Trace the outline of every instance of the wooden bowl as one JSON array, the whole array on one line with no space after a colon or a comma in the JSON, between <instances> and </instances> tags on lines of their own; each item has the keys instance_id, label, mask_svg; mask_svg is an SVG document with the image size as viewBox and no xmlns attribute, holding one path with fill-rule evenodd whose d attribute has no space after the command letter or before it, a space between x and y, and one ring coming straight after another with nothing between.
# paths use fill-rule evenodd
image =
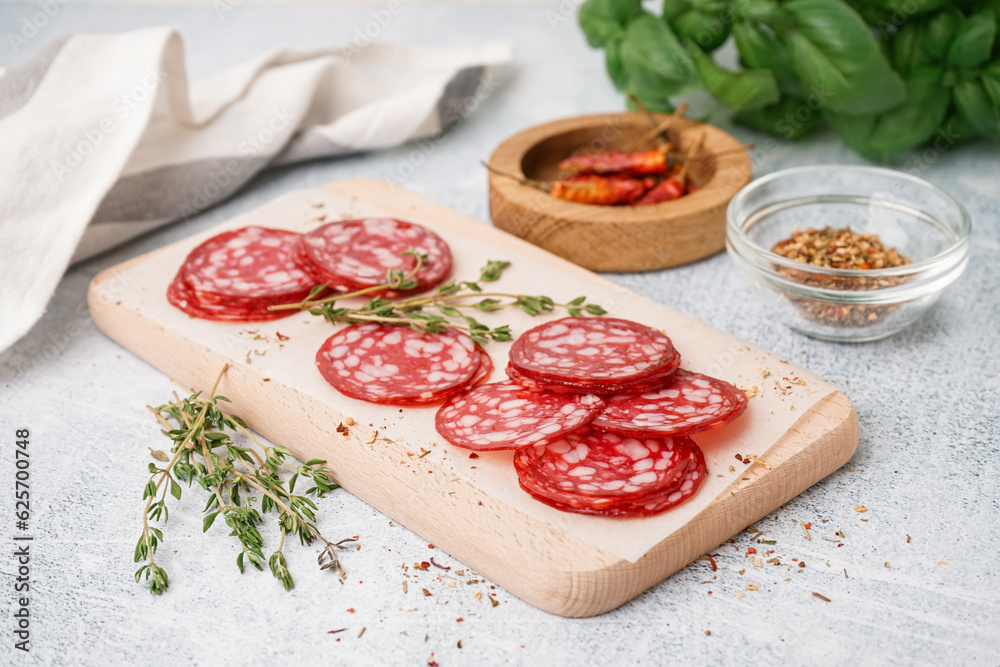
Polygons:
<instances>
[{"instance_id":1,"label":"wooden bowl","mask_svg":"<svg viewBox=\"0 0 1000 667\"><path fill-rule=\"evenodd\" d=\"M725 245L725 212L730 199L751 180L752 168L749 156L734 137L713 126L679 117L671 127L670 138L681 150L697 143L704 134L703 154L730 151L720 156L709 155L689 165L689 177L699 190L669 202L645 206L597 206L565 201L505 176L490 173L490 213L495 226L593 271L628 272L660 269L689 263L721 251ZM490 166L500 172L534 180L553 180L559 177L558 162L573 154L600 152L613 149L627 150L650 130L649 119L643 114L635 112L589 115L560 120L532 127L504 141L490 157Z\"/></svg>"}]
</instances>

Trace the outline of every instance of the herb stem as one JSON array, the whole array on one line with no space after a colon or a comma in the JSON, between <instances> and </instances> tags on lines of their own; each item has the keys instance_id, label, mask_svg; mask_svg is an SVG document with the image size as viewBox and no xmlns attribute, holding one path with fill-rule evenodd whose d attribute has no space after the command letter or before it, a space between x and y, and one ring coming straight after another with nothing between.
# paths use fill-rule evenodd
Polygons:
<instances>
[{"instance_id":1,"label":"herb stem","mask_svg":"<svg viewBox=\"0 0 1000 667\"><path fill-rule=\"evenodd\" d=\"M189 444L197 428L203 424L205 416L208 407L206 403L202 408L196 421L189 434L177 447L176 451L166 467L160 471L167 474L161 474L160 478L156 484L156 491L158 491L173 467L185 449ZM216 380L210 393L214 395L223 376L230 366L226 363ZM146 511L154 500L155 492L147 502ZM148 522L144 513L144 523L148 532Z\"/></svg>"},{"instance_id":2,"label":"herb stem","mask_svg":"<svg viewBox=\"0 0 1000 667\"><path fill-rule=\"evenodd\" d=\"M415 266L408 272L400 277L398 281L394 281L368 287L351 292L315 300L307 298L301 302L271 306L267 309L273 311L294 309L307 310L312 307L325 304L334 303L340 300L362 296L376 292L394 289L414 279L418 272L426 263L421 253L411 252L410 254L416 258Z\"/></svg>"},{"instance_id":3,"label":"herb stem","mask_svg":"<svg viewBox=\"0 0 1000 667\"><path fill-rule=\"evenodd\" d=\"M134 561L143 565L134 573L137 583L145 573L151 593L162 594L169 586L167 571L154 563L153 554L163 539L162 531L152 522L166 522L168 516L166 496L168 491L176 499L180 499L183 491L178 481L196 482L209 494L204 511L203 532L207 532L220 514L242 547L235 562L242 573L247 562L260 570L265 559L263 538L258 527L263 521L263 513L277 512L281 536L280 545L267 562L273 574L288 591L295 587L283 551L289 533L295 534L305 546L319 539L323 545L320 562L321 570L340 565L333 552L338 547L323 538L315 524L317 506L308 496L322 497L323 493L340 487L332 481L333 472L319 459L312 459L296 466L285 462L292 454L282 446L268 446L250 432L242 419L219 408L220 401L231 402L227 397L214 395L228 367L228 363L216 380L209 395L197 391L182 399L174 393L174 402L150 409L172 443L172 459L163 452L150 448L153 458L164 464L149 463L150 475L144 489L143 530L135 550ZM303 495L294 495L295 481L301 477L310 479L314 485ZM294 472L286 488L277 473L283 465ZM246 445L235 443L233 439L240 432L250 440Z\"/></svg>"},{"instance_id":4,"label":"herb stem","mask_svg":"<svg viewBox=\"0 0 1000 667\"><path fill-rule=\"evenodd\" d=\"M143 513L143 529L141 539L149 542L150 528L148 520L150 508L160 488L168 478L173 479L170 472L185 450L190 446L192 438L197 430L204 422L208 407L206 403L202 408L195 422L195 426L190 429L188 434L176 448L173 456L164 468L160 469L159 478L155 485L153 493L149 494ZM223 376L229 368L229 364L226 364L221 371L216 379L211 392L214 396ZM155 565L153 549L149 549L148 558L149 568L153 569ZM161 415L154 410L151 406L147 406L157 417L159 421L169 427ZM168 487L164 487L162 502L164 501Z\"/></svg>"},{"instance_id":5,"label":"herb stem","mask_svg":"<svg viewBox=\"0 0 1000 667\"><path fill-rule=\"evenodd\" d=\"M298 514L286 504L279 497L259 483L254 475L240 472L233 470L232 473L237 476L245 483L256 488L269 497L280 508L286 513L291 516L295 516ZM320 535L319 531L314 525L307 521L303 521L303 523L313 536L322 539L326 542ZM285 531L282 528L282 538Z\"/></svg>"},{"instance_id":6,"label":"herb stem","mask_svg":"<svg viewBox=\"0 0 1000 667\"><path fill-rule=\"evenodd\" d=\"M376 322L405 325L409 325L416 322L410 318L404 317L391 317L375 315L351 314L349 317L351 321L357 321ZM446 321L439 324L441 327L461 330L467 332L471 331L470 327L456 323ZM417 327L421 325L416 321Z\"/></svg>"}]
</instances>

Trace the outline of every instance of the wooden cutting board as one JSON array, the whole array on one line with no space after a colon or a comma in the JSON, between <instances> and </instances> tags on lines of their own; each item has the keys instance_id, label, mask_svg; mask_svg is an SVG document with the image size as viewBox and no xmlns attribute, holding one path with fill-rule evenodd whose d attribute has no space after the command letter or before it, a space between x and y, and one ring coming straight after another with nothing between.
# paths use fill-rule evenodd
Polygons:
<instances>
[{"instance_id":1,"label":"wooden cutting board","mask_svg":"<svg viewBox=\"0 0 1000 667\"><path fill-rule=\"evenodd\" d=\"M744 451L765 459L734 472L731 463L710 465L709 477L718 490L700 510L671 527L633 558L623 558L615 540L601 542L592 538L602 530L618 531L629 542L629 533L663 525L562 514L519 495L515 481L508 480L509 454L485 455L471 467L464 455L415 436L427 423L427 411L406 422L399 410L352 401L321 383L308 357L334 329L317 318L302 315L257 327L189 319L165 306L164 290L187 250L219 230L212 230L102 271L91 284L88 299L95 322L110 337L188 387L207 389L225 363L233 363L218 391L233 400L233 410L265 437L290 449L299 459L322 458L335 472L338 484L527 602L555 614L574 617L597 615L618 607L713 548L846 463L858 446L857 415L847 398L832 388L819 388L805 409L784 415L787 427L754 450L753 429L772 420L752 399L748 414L700 443L708 456L714 446L724 446L728 432L746 444ZM736 382L722 371L752 362L758 372L794 375L794 366L634 294L538 248L392 184L358 178L327 185L321 192L344 205L338 210L299 198L295 220L281 220L266 206L269 218L246 220L250 213L220 227L259 223L304 230L351 214L352 206L376 208L394 216L427 224L460 249L488 248L493 257L532 267L545 285L538 293L573 289L571 297L591 291L613 295L623 314L672 331L670 323L690 339L712 341L723 350L716 368L690 344L679 349L694 370L714 373ZM492 381L501 380L505 357L494 351L490 346L497 367ZM356 422L345 435L335 430L350 415ZM471 279L475 274L459 273L460 256L456 255L456 278ZM417 457L425 443L435 455ZM487 483L489 473L504 478Z\"/></svg>"}]
</instances>

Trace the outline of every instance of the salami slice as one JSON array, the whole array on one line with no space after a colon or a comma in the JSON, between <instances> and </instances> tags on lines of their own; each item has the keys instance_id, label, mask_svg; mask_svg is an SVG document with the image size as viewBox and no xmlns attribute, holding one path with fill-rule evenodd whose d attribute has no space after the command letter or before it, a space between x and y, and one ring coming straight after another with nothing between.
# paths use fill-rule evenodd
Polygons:
<instances>
[{"instance_id":1,"label":"salami slice","mask_svg":"<svg viewBox=\"0 0 1000 667\"><path fill-rule=\"evenodd\" d=\"M315 282L295 261L295 247L301 235L290 231L257 227L246 227L214 236L191 251L168 289L167 297L172 304L193 316L208 319L230 321L253 321L277 319L291 315L296 311L273 312L267 310L270 305L293 302L306 297Z\"/></svg>"},{"instance_id":2,"label":"salami slice","mask_svg":"<svg viewBox=\"0 0 1000 667\"><path fill-rule=\"evenodd\" d=\"M217 235L195 248L188 256L182 268L183 278L195 292L241 298L267 299L304 296L316 283L295 261L295 247L301 235L290 231L257 227L247 227Z\"/></svg>"},{"instance_id":3,"label":"salami slice","mask_svg":"<svg viewBox=\"0 0 1000 667\"><path fill-rule=\"evenodd\" d=\"M329 290L340 293L352 292L363 288L363 286L338 276L334 276L317 264L305 250L304 236L296 243L295 258L299 266L311 276L316 284L326 284Z\"/></svg>"},{"instance_id":4,"label":"salami slice","mask_svg":"<svg viewBox=\"0 0 1000 667\"><path fill-rule=\"evenodd\" d=\"M591 383L614 383L633 380L654 374L662 368L679 362L679 356L668 337L658 331L637 323L622 319L596 318L566 318L543 324L528 331L515 341L510 352L510 362L522 375L538 380Z\"/></svg>"},{"instance_id":5,"label":"salami slice","mask_svg":"<svg viewBox=\"0 0 1000 667\"><path fill-rule=\"evenodd\" d=\"M603 402L598 396L584 395L555 394L533 391L511 383L493 383L480 386L455 395L438 411L435 422L438 432L453 445L479 451L513 449L548 443L586 425L603 408Z\"/></svg>"},{"instance_id":6,"label":"salami slice","mask_svg":"<svg viewBox=\"0 0 1000 667\"><path fill-rule=\"evenodd\" d=\"M198 295L183 278L179 272L169 286L167 292L168 301L173 305L191 316L203 319L222 321L238 321L242 322L275 320L290 316L296 312L292 310L278 311L267 310L268 302L262 301L249 305L238 303L202 302Z\"/></svg>"},{"instance_id":7,"label":"salami slice","mask_svg":"<svg viewBox=\"0 0 1000 667\"><path fill-rule=\"evenodd\" d=\"M466 383L465 387L470 388L478 386L487 381L493 370L494 366L491 358L485 349L479 343L475 344L479 357L479 366L471 379Z\"/></svg>"},{"instance_id":8,"label":"salami slice","mask_svg":"<svg viewBox=\"0 0 1000 667\"><path fill-rule=\"evenodd\" d=\"M471 338L464 333L452 330L438 334L422 334L406 327L387 324L370 323L350 326L330 337L317 352L316 364L323 377L341 393L356 399L377 403L410 406L427 405L443 401L454 391L472 380L481 366L481 356Z\"/></svg>"},{"instance_id":9,"label":"salami slice","mask_svg":"<svg viewBox=\"0 0 1000 667\"><path fill-rule=\"evenodd\" d=\"M626 507L618 508L624 510L628 516L652 516L660 514L677 506L694 496L707 476L707 468L702 451L696 446L691 457L688 467L676 487L655 497L634 500Z\"/></svg>"},{"instance_id":10,"label":"salami slice","mask_svg":"<svg viewBox=\"0 0 1000 667\"><path fill-rule=\"evenodd\" d=\"M593 421L593 427L600 430L626 434L655 434L665 436L683 435L717 428L737 418L746 410L748 402L744 393L729 383L718 379L681 369L676 372L669 384L655 391L639 394L611 396L606 399L607 404L603 412Z\"/></svg>"},{"instance_id":11,"label":"salami slice","mask_svg":"<svg viewBox=\"0 0 1000 667\"><path fill-rule=\"evenodd\" d=\"M684 471L694 442L688 438L629 437L582 428L542 447L520 450L515 454L514 463L519 475L529 477L547 486L578 495L605 498L634 498L658 493L676 485Z\"/></svg>"},{"instance_id":12,"label":"salami slice","mask_svg":"<svg viewBox=\"0 0 1000 667\"><path fill-rule=\"evenodd\" d=\"M684 502L696 493L707 473L703 455L699 447L687 438L674 440L684 444L674 448L685 452L684 458L668 471L657 475L644 471L639 479L632 470L625 468L618 473L624 480L630 475L640 482L631 486L644 487L643 491L616 495L614 488L604 493L582 492L594 485L590 482L568 477L559 483L559 479L539 472L545 469L537 463L554 460L546 454L550 448L533 448L515 452L515 465L521 487L535 499L562 511L607 516L638 517L660 514ZM591 449L602 449L599 442L592 441L587 447L587 454L578 462L569 464L571 472L583 469L582 477L593 477L587 464ZM614 486L614 479L602 474L603 483L598 486ZM639 457L638 462L645 462L648 457ZM674 463L675 459L671 451L670 463ZM653 459L658 462L666 459Z\"/></svg>"},{"instance_id":13,"label":"salami slice","mask_svg":"<svg viewBox=\"0 0 1000 667\"><path fill-rule=\"evenodd\" d=\"M411 271L416 265L416 258L402 252L412 249L426 256L427 262L416 274L417 285L414 291L425 290L443 281L450 272L452 264L451 252L446 242L429 230L417 224L388 218L369 218L328 223L305 235L299 250L304 266L311 271L316 282L330 282L335 288L356 289L378 285L385 281L387 270ZM382 296L393 296L396 292L387 292Z\"/></svg>"},{"instance_id":14,"label":"salami slice","mask_svg":"<svg viewBox=\"0 0 1000 667\"><path fill-rule=\"evenodd\" d=\"M505 370L511 381L530 389L560 393L627 394L647 392L661 387L669 383L680 362L679 354L673 363L660 369L656 373L633 380L613 383L603 382L570 381L549 379L539 380L525 375L509 363Z\"/></svg>"}]
</instances>

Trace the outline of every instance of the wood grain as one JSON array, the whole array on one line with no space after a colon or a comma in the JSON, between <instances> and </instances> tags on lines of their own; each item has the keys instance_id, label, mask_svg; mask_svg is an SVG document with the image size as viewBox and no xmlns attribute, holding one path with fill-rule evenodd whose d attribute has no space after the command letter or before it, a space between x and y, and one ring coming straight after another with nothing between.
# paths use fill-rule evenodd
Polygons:
<instances>
[{"instance_id":1,"label":"wood grain","mask_svg":"<svg viewBox=\"0 0 1000 667\"><path fill-rule=\"evenodd\" d=\"M332 432L346 417L327 404L277 381L267 381L255 367L237 364L225 375L219 391L233 400L233 411L247 418L249 425L266 437L289 448L298 459L320 458L335 462L337 480L343 487L527 602L555 614L574 617L591 616L614 609L697 558L843 465L854 452L858 439L857 416L844 395L835 392L804 413L795 424L766 454L770 470L754 463L717 499L694 519L633 564L497 500L468 481L447 473L431 456L402 464L408 446L380 436L362 425L351 427L347 437ZM208 387L224 363L231 361L220 351L206 347L100 293L100 286L148 258L144 255L102 272L93 281L87 298L97 325L110 337L187 386ZM467 231L472 223L484 241L524 255L534 255L594 281L602 279L428 200L384 182L358 179L329 185L330 192L370 202L395 215L436 219L441 227Z\"/></svg>"},{"instance_id":2,"label":"wood grain","mask_svg":"<svg viewBox=\"0 0 1000 667\"><path fill-rule=\"evenodd\" d=\"M557 199L540 190L497 173L538 180L559 178L558 162L583 147L591 152L615 149L627 150L650 128L647 118L641 113L617 113L575 117L535 126L504 141L489 159L494 172L489 175L491 217L495 226L591 270L610 272L642 271L666 268L692 262L723 250L725 243L725 214L730 199L751 180L752 168L748 154L734 137L712 126L680 117L672 127L671 138L684 150L704 139L705 154L723 153L692 162L690 176L698 191L673 201L647 206L594 206Z\"/></svg>"}]
</instances>

